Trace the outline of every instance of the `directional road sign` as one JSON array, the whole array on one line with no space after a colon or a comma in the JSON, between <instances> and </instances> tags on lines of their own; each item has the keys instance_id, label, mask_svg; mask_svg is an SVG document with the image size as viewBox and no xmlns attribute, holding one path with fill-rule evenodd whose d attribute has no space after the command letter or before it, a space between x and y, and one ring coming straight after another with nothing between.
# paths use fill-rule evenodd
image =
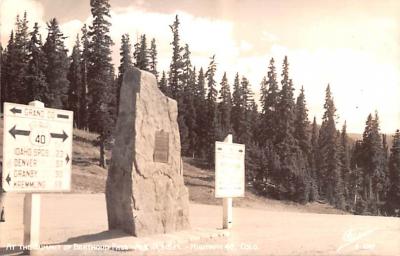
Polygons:
<instances>
[{"instance_id":1,"label":"directional road sign","mask_svg":"<svg viewBox=\"0 0 400 256\"><path fill-rule=\"evenodd\" d=\"M71 180L71 172L73 117L73 112L64 110L9 103L4 103L3 155L3 187L5 191L24 192L46 192L69 191Z\"/></svg>"}]
</instances>

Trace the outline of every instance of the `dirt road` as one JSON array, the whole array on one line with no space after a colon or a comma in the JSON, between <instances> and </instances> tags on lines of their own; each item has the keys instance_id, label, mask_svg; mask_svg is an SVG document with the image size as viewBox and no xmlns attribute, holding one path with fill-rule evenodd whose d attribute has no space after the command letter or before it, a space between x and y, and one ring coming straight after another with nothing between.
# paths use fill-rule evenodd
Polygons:
<instances>
[{"instance_id":1,"label":"dirt road","mask_svg":"<svg viewBox=\"0 0 400 256\"><path fill-rule=\"evenodd\" d=\"M191 222L193 231L180 232L167 235L161 235L144 238L137 238L126 236L120 232L107 232L107 223L104 194L50 194L42 196L41 229L41 243L50 245L47 250L41 252L46 255L193 255L400 255L400 218L343 215L282 212L243 208L234 208L234 227L223 236L211 239L186 239L198 236L199 230L219 234L222 223L222 208L218 206L195 204L190 205ZM23 195L9 194L7 198L7 222L0 225L0 254L19 253L18 246L14 251L10 251L10 245L20 245L22 241L22 209ZM152 248L147 246L158 241L164 241L161 246ZM168 239L171 243L165 243Z\"/></svg>"}]
</instances>

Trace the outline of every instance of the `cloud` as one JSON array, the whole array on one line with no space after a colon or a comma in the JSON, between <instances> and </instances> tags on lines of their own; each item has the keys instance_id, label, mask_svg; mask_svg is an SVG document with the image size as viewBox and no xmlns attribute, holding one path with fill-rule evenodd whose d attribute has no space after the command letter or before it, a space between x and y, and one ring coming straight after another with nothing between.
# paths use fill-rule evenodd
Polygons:
<instances>
[{"instance_id":1,"label":"cloud","mask_svg":"<svg viewBox=\"0 0 400 256\"><path fill-rule=\"evenodd\" d=\"M251 49L251 44L244 41L240 44L234 39L234 24L230 21L200 17L196 17L185 12L177 11L180 23L180 42L182 46L187 43L192 54L191 59L192 63L198 70L202 67L206 69L210 61L210 57L215 54L218 65L217 74L217 80L221 79L223 71L228 71L234 67L241 51ZM112 12L112 23L111 34L115 44L113 53L113 57L115 65L119 65L119 58L120 39L122 34L129 33L132 45L136 42L137 37L141 34L146 33L149 43L152 37L156 39L159 60L158 69L168 71L172 53L171 49L172 33L169 27L174 22L175 14L171 14L152 12L146 11L140 8L129 7L127 8L115 8Z\"/></svg>"},{"instance_id":2,"label":"cloud","mask_svg":"<svg viewBox=\"0 0 400 256\"><path fill-rule=\"evenodd\" d=\"M247 41L243 40L241 40L240 43L240 50L244 52L249 51L252 49L253 49L253 45Z\"/></svg>"},{"instance_id":3,"label":"cloud","mask_svg":"<svg viewBox=\"0 0 400 256\"><path fill-rule=\"evenodd\" d=\"M269 42L273 42L273 43L278 41L279 40L278 36L270 32L266 31L262 31L261 36L261 40L264 41Z\"/></svg>"},{"instance_id":4,"label":"cloud","mask_svg":"<svg viewBox=\"0 0 400 256\"><path fill-rule=\"evenodd\" d=\"M271 47L272 55L281 57L288 55L290 67L290 73L298 93L298 90L303 84L305 89L310 111L310 116L316 115L319 120L322 116L326 84L330 83L336 106L340 125L347 119L348 130L354 132L362 132L364 128L364 124L368 114L378 110L380 114L381 124L382 131L393 132L400 123L400 116L398 112L399 106L396 96L400 94L400 79L398 71L395 66L383 61L371 54L351 48L338 48L334 49L326 48L317 48L313 50L300 49L298 50L290 50L283 46L275 45ZM279 70L282 60L278 59L277 65Z\"/></svg>"},{"instance_id":5,"label":"cloud","mask_svg":"<svg viewBox=\"0 0 400 256\"><path fill-rule=\"evenodd\" d=\"M72 20L70 21L69 21L60 25L60 29L63 34L67 37L65 40L65 46L70 50L72 49L75 44L76 40L76 35L79 34L79 38L81 38L81 33L80 33L83 26L83 22L78 20Z\"/></svg>"},{"instance_id":6,"label":"cloud","mask_svg":"<svg viewBox=\"0 0 400 256\"><path fill-rule=\"evenodd\" d=\"M45 23L43 20L44 9L41 3L37 1L31 0L17 0L19 1L11 0L0 0L0 8L1 30L1 42L3 46L6 46L8 41L11 30L14 30L15 27L16 17L19 14L21 18L26 10L27 12L28 24L31 29L33 26L34 22L38 22L41 28L41 32L45 32Z\"/></svg>"}]
</instances>

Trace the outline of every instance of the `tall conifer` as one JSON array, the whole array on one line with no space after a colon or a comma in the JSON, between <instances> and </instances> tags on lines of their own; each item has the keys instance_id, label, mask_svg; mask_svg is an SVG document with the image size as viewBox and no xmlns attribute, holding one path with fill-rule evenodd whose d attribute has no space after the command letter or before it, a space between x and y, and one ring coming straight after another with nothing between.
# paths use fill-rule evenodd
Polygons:
<instances>
[{"instance_id":1,"label":"tall conifer","mask_svg":"<svg viewBox=\"0 0 400 256\"><path fill-rule=\"evenodd\" d=\"M159 88L166 96L170 96L170 94L168 90L167 78L166 77L165 71L163 71L162 74L162 76L159 83Z\"/></svg>"},{"instance_id":2,"label":"tall conifer","mask_svg":"<svg viewBox=\"0 0 400 256\"><path fill-rule=\"evenodd\" d=\"M82 127L82 121L80 120L81 116L80 113L82 112L81 105L82 99L81 101L82 91L85 89L82 83L82 69L81 62L82 58L81 53L81 49L79 35L77 35L76 41L72 51L71 58L71 62L67 78L68 78L70 85L68 96L68 108L74 112L75 126Z\"/></svg>"},{"instance_id":3,"label":"tall conifer","mask_svg":"<svg viewBox=\"0 0 400 256\"><path fill-rule=\"evenodd\" d=\"M87 27L85 23L81 30L82 34L81 41L82 45L81 62L81 71L82 85L82 89L80 97L80 111L81 112L77 113L80 117L79 118L81 122L80 128L83 129L87 129L89 124L88 123L88 73L89 61L90 49L90 45Z\"/></svg>"},{"instance_id":4,"label":"tall conifer","mask_svg":"<svg viewBox=\"0 0 400 256\"><path fill-rule=\"evenodd\" d=\"M194 100L196 112L196 127L195 131L197 135L198 140L197 141L198 146L197 147L197 154L200 158L205 157L208 150L208 145L207 134L209 127L207 127L208 112L206 107L207 103L206 98L205 77L204 73L203 68L200 68L196 85L195 96Z\"/></svg>"},{"instance_id":5,"label":"tall conifer","mask_svg":"<svg viewBox=\"0 0 400 256\"><path fill-rule=\"evenodd\" d=\"M7 48L8 53L7 56L7 64L8 68L7 79L6 78L7 83L6 87L7 101L18 103L27 104L29 100L28 95L27 84L23 82L27 72L29 55L28 49L29 45L29 37L28 26L27 13L25 12L22 20L19 15L17 15L16 22L16 27L15 32L11 38L10 36L9 44Z\"/></svg>"},{"instance_id":6,"label":"tall conifer","mask_svg":"<svg viewBox=\"0 0 400 256\"><path fill-rule=\"evenodd\" d=\"M227 77L225 72L222 79L221 84L220 82L221 87L220 92L220 98L219 96L220 101L218 105L219 111L219 119L221 124L220 125L223 135L226 136L231 130L231 116L232 102L232 98L230 88Z\"/></svg>"},{"instance_id":7,"label":"tall conifer","mask_svg":"<svg viewBox=\"0 0 400 256\"><path fill-rule=\"evenodd\" d=\"M329 85L326 87L326 94L324 106L325 110L319 134L319 163L318 167L320 171L320 179L319 184L321 188L321 191L325 197L330 203L338 208L343 209L345 205L344 194L343 181L341 177L340 163L339 154L337 146L338 137L335 123L336 121L336 109Z\"/></svg>"},{"instance_id":8,"label":"tall conifer","mask_svg":"<svg viewBox=\"0 0 400 256\"><path fill-rule=\"evenodd\" d=\"M158 75L157 66L158 62L157 55L157 48L155 39L153 38L151 42L150 48L149 51L149 71L155 75L157 80L158 80Z\"/></svg>"},{"instance_id":9,"label":"tall conifer","mask_svg":"<svg viewBox=\"0 0 400 256\"><path fill-rule=\"evenodd\" d=\"M149 71L150 71L149 62L150 62L149 57L149 51L147 47L147 42L146 35L144 34L139 38L141 38L140 40L139 51L137 55L137 60L136 67L142 70Z\"/></svg>"},{"instance_id":10,"label":"tall conifer","mask_svg":"<svg viewBox=\"0 0 400 256\"><path fill-rule=\"evenodd\" d=\"M47 23L48 29L48 34L43 48L47 61L48 65L45 72L46 77L48 85L48 89L46 93L46 102L49 107L58 108L62 108L67 107L68 103L67 104L69 86L69 82L67 78L67 75L69 67L69 60L67 54L67 50L64 44L65 37L61 31L57 20L54 18Z\"/></svg>"},{"instance_id":11,"label":"tall conifer","mask_svg":"<svg viewBox=\"0 0 400 256\"><path fill-rule=\"evenodd\" d=\"M234 140L238 140L239 136L240 136L242 124L246 121L242 119L244 118L243 110L243 96L242 89L238 73L236 73L233 85L232 102L231 122L234 133Z\"/></svg>"},{"instance_id":12,"label":"tall conifer","mask_svg":"<svg viewBox=\"0 0 400 256\"><path fill-rule=\"evenodd\" d=\"M171 64L170 63L169 79L168 84L169 84L172 96L174 99L178 99L180 92L182 88L182 83L181 78L183 70L182 53L183 49L180 45L179 26L180 24L178 16L176 14L174 22L170 27L173 34L173 40L171 44L173 48Z\"/></svg>"},{"instance_id":13,"label":"tall conifer","mask_svg":"<svg viewBox=\"0 0 400 256\"><path fill-rule=\"evenodd\" d=\"M275 141L275 136L278 128L276 127L278 118L277 109L278 111L279 95L279 89L274 59L271 58L268 70L267 78L262 83L260 101L261 99L262 115L261 126L259 129L262 138L261 139L262 144L266 145L268 141L272 142Z\"/></svg>"},{"instance_id":14,"label":"tall conifer","mask_svg":"<svg viewBox=\"0 0 400 256\"><path fill-rule=\"evenodd\" d=\"M304 89L302 86L300 93L297 98L296 102L295 111L295 119L294 124L295 128L294 132L295 138L303 152L305 157L309 158L310 154L309 133L309 127L310 125L308 117L308 111L306 105L305 95L304 93Z\"/></svg>"},{"instance_id":15,"label":"tall conifer","mask_svg":"<svg viewBox=\"0 0 400 256\"><path fill-rule=\"evenodd\" d=\"M120 57L120 66L118 67L117 88L116 94L117 106L117 113L119 108L120 91L122 84L125 71L129 69L133 64L132 61L131 52L131 48L130 39L128 34L124 34L121 38Z\"/></svg>"},{"instance_id":16,"label":"tall conifer","mask_svg":"<svg viewBox=\"0 0 400 256\"><path fill-rule=\"evenodd\" d=\"M389 166L389 189L387 197L387 203L388 212L392 215L400 216L400 132L398 129L393 137L393 141L392 146L390 151Z\"/></svg>"},{"instance_id":17,"label":"tall conifer","mask_svg":"<svg viewBox=\"0 0 400 256\"><path fill-rule=\"evenodd\" d=\"M48 85L46 81L45 73L47 66L47 61L43 51L43 47L40 34L39 33L39 28L38 23L35 23L33 30L30 34L31 38L28 47L29 55L28 66L24 82L28 91L27 98L28 101L37 100L44 102L46 100L45 96L48 89Z\"/></svg>"},{"instance_id":18,"label":"tall conifer","mask_svg":"<svg viewBox=\"0 0 400 256\"><path fill-rule=\"evenodd\" d=\"M111 23L109 22L110 14L110 5L108 0L90 0L93 22L88 33L90 40L89 49L88 84L88 95L90 99L89 104L89 129L99 133L100 159L100 166L105 167L106 165L105 150L106 142L111 135L115 120L115 109L111 109L113 99L115 92L113 77L113 66L111 60L111 47L113 44L110 34L110 29Z\"/></svg>"},{"instance_id":19,"label":"tall conifer","mask_svg":"<svg viewBox=\"0 0 400 256\"><path fill-rule=\"evenodd\" d=\"M216 85L215 76L216 68L215 55L211 57L211 59L206 74L208 90L207 99L207 120L206 125L208 132L207 131L208 160L209 164L213 165L214 161L214 144L218 137L218 116L217 101L218 93L216 89Z\"/></svg>"}]
</instances>

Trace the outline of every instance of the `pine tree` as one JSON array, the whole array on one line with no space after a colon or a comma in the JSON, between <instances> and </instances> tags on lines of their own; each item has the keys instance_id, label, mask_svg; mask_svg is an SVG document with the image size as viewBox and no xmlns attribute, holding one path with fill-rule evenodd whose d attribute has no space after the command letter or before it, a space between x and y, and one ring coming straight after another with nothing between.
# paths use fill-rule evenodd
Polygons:
<instances>
[{"instance_id":1,"label":"pine tree","mask_svg":"<svg viewBox=\"0 0 400 256\"><path fill-rule=\"evenodd\" d=\"M239 77L239 74L237 73L234 80L232 98L232 105L231 122L234 133L234 136L235 140L239 140L242 129L243 123L245 122L244 117L245 116L243 112L244 107L243 106L243 95L242 88Z\"/></svg>"},{"instance_id":2,"label":"pine tree","mask_svg":"<svg viewBox=\"0 0 400 256\"><path fill-rule=\"evenodd\" d=\"M184 88L183 96L184 116L186 126L188 130L187 145L187 149L186 151L187 155L194 157L196 150L197 144L196 123L197 115L194 101L195 97L196 81L196 73L195 69L190 70L189 78L185 87Z\"/></svg>"},{"instance_id":3,"label":"pine tree","mask_svg":"<svg viewBox=\"0 0 400 256\"><path fill-rule=\"evenodd\" d=\"M219 114L220 126L224 137L231 132L231 116L232 102L232 98L230 88L227 77L225 72L223 76L222 80L220 84L221 85L220 94L220 98L219 96L220 101L218 105L219 110Z\"/></svg>"},{"instance_id":4,"label":"pine tree","mask_svg":"<svg viewBox=\"0 0 400 256\"><path fill-rule=\"evenodd\" d=\"M47 23L48 29L48 35L45 43L43 47L44 52L47 60L48 65L45 72L46 77L48 85L48 90L46 94L46 102L49 107L58 108L62 108L67 107L68 94L69 86L69 82L67 76L69 66L69 62L67 54L67 49L65 48L64 41L65 37L60 30L58 22L54 17Z\"/></svg>"},{"instance_id":5,"label":"pine tree","mask_svg":"<svg viewBox=\"0 0 400 256\"><path fill-rule=\"evenodd\" d=\"M282 85L282 89L279 96L280 100L277 106L277 114L279 115L279 119L277 123L277 127L278 129L276 133L276 144L280 144L286 148L281 148L282 153L290 150L286 146L295 145L295 141L293 136L294 132L294 111L295 107L293 91L294 90L293 86L292 81L289 77L289 65L288 61L287 56L285 56L282 69L282 79L281 83Z\"/></svg>"},{"instance_id":6,"label":"pine tree","mask_svg":"<svg viewBox=\"0 0 400 256\"><path fill-rule=\"evenodd\" d=\"M259 145L258 137L260 124L260 114L258 110L258 104L257 106L256 101L254 98L254 93L249 87L248 108L247 106L246 120L247 120L250 137L251 142L258 142L255 144Z\"/></svg>"},{"instance_id":7,"label":"pine tree","mask_svg":"<svg viewBox=\"0 0 400 256\"><path fill-rule=\"evenodd\" d=\"M183 52L182 59L182 71L181 75L179 79L181 84L179 95L177 99L179 108L178 111L178 119L181 123L180 122L181 141L181 145L183 154L188 155L193 155L194 143L195 138L190 136L196 136L194 131L195 127L195 110L193 102L194 92L192 89L194 86L190 84L193 80L192 67L190 56L191 53L187 44L186 44Z\"/></svg>"},{"instance_id":8,"label":"pine tree","mask_svg":"<svg viewBox=\"0 0 400 256\"><path fill-rule=\"evenodd\" d=\"M205 157L206 152L208 152L208 145L207 134L209 127L207 127L208 114L206 106L207 102L206 100L205 77L202 67L199 72L198 78L197 80L195 94L194 103L196 114L196 127L195 131L197 136L197 150L196 154L201 158Z\"/></svg>"},{"instance_id":9,"label":"pine tree","mask_svg":"<svg viewBox=\"0 0 400 256\"><path fill-rule=\"evenodd\" d=\"M347 133L347 125L346 120L342 128L340 135L339 155L341 170L340 172L344 187L344 196L347 202L348 203L345 204L350 205L354 196L349 188L351 186L350 183L350 178L351 174L350 167L350 156L349 139Z\"/></svg>"},{"instance_id":10,"label":"pine tree","mask_svg":"<svg viewBox=\"0 0 400 256\"><path fill-rule=\"evenodd\" d=\"M398 129L393 137L393 143L390 151L389 166L389 189L387 197L387 201L386 203L388 210L389 214L396 216L400 216L400 158L400 132Z\"/></svg>"},{"instance_id":11,"label":"pine tree","mask_svg":"<svg viewBox=\"0 0 400 256\"><path fill-rule=\"evenodd\" d=\"M173 34L173 40L171 44L173 48L172 57L169 74L169 82L168 82L171 92L171 94L174 99L178 99L180 97L180 93L182 88L182 83L181 78L183 70L182 53L183 49L180 45L179 28L180 23L177 14L174 23L170 27Z\"/></svg>"},{"instance_id":12,"label":"pine tree","mask_svg":"<svg viewBox=\"0 0 400 256\"><path fill-rule=\"evenodd\" d=\"M318 161L318 157L319 147L318 143L319 131L315 115L314 117L311 130L310 149L311 149L309 159L309 170L312 181L312 192L311 199L312 199L316 200L319 196L318 190L319 186L318 182L319 178L319 174L317 165Z\"/></svg>"},{"instance_id":13,"label":"pine tree","mask_svg":"<svg viewBox=\"0 0 400 256\"><path fill-rule=\"evenodd\" d=\"M186 44L183 50L182 59L182 73L180 79L182 83L182 88L180 89L184 89L188 86L190 78L191 78L192 66L190 58L191 53L189 49L189 45L187 44Z\"/></svg>"},{"instance_id":14,"label":"pine tree","mask_svg":"<svg viewBox=\"0 0 400 256\"><path fill-rule=\"evenodd\" d=\"M262 110L262 115L261 126L259 130L261 138L260 139L262 144L266 145L268 141L275 141L275 137L277 130L276 124L278 119L277 112L279 100L279 93L280 95L277 79L276 69L274 65L274 59L271 57L268 74L267 75L268 79L264 79L262 83L261 90L261 98L260 98Z\"/></svg>"},{"instance_id":15,"label":"pine tree","mask_svg":"<svg viewBox=\"0 0 400 256\"><path fill-rule=\"evenodd\" d=\"M311 200L312 201L318 199L318 189L315 174L315 163L313 158L312 147L310 141L310 130L309 132L310 123L308 117L308 112L305 99L304 88L302 87L300 92L297 98L294 113L295 113L294 128L294 136L296 143L299 147L301 151L302 159L305 165L306 171L305 176L300 178L301 182L305 186L304 197L305 201Z\"/></svg>"},{"instance_id":16,"label":"pine tree","mask_svg":"<svg viewBox=\"0 0 400 256\"><path fill-rule=\"evenodd\" d=\"M218 124L218 118L217 99L218 93L215 87L216 87L215 74L216 70L215 55L212 57L206 73L208 90L207 99L207 119L206 126L208 130L207 134L208 158L208 163L213 166L214 162L214 146L215 142L218 138L218 133L219 129Z\"/></svg>"},{"instance_id":17,"label":"pine tree","mask_svg":"<svg viewBox=\"0 0 400 256\"><path fill-rule=\"evenodd\" d=\"M306 106L306 102L304 93L304 89L302 86L300 93L297 98L296 102L295 111L295 119L294 123L295 129L294 134L297 141L300 147L303 152L305 157L309 158L310 153L309 134L309 128L310 124L308 118L308 111Z\"/></svg>"},{"instance_id":18,"label":"pine tree","mask_svg":"<svg viewBox=\"0 0 400 256\"><path fill-rule=\"evenodd\" d=\"M11 83L13 82L12 78L15 77L15 70L14 68L16 64L15 59L13 56L15 56L14 37L14 33L12 30L11 32L8 43L4 51L4 54L2 54L2 67L1 71L2 75L1 79L2 103L7 101L11 101L12 96L10 95L11 93Z\"/></svg>"},{"instance_id":19,"label":"pine tree","mask_svg":"<svg viewBox=\"0 0 400 256\"><path fill-rule=\"evenodd\" d=\"M154 38L153 38L151 42L151 44L149 52L149 58L150 56L149 64L149 68L150 72L154 74L155 75L157 80L158 80L158 75L157 66L158 62L157 57L157 51L156 42Z\"/></svg>"},{"instance_id":20,"label":"pine tree","mask_svg":"<svg viewBox=\"0 0 400 256\"><path fill-rule=\"evenodd\" d=\"M246 144L250 144L252 141L252 126L253 122L251 114L255 103L253 98L253 94L250 88L251 86L247 78L243 75L241 82L241 86L240 90L242 103L240 104L242 109L240 111L241 116L240 119L242 121L238 129L238 139L240 143Z\"/></svg>"},{"instance_id":21,"label":"pine tree","mask_svg":"<svg viewBox=\"0 0 400 256\"><path fill-rule=\"evenodd\" d=\"M88 35L91 39L89 48L88 85L88 95L90 99L88 107L89 113L89 130L99 133L100 159L100 166L106 167L105 151L106 141L111 135L115 120L115 109L111 108L112 101L115 96L115 89L113 85L113 66L111 62L111 47L113 43L109 34L111 24L108 20L110 17L110 5L108 0L90 0L91 10L93 18L93 22Z\"/></svg>"},{"instance_id":22,"label":"pine tree","mask_svg":"<svg viewBox=\"0 0 400 256\"><path fill-rule=\"evenodd\" d=\"M138 67L138 62L140 50L141 42L141 34L139 37L137 34L136 43L134 44L133 59L133 63L135 67Z\"/></svg>"},{"instance_id":23,"label":"pine tree","mask_svg":"<svg viewBox=\"0 0 400 256\"><path fill-rule=\"evenodd\" d=\"M326 90L325 104L324 105L325 110L319 134L319 160L318 167L320 171L320 178L319 183L321 192L330 203L338 208L343 209L345 205L343 181L340 174L340 162L337 144L337 132L335 123L336 115L336 110L330 88L329 83Z\"/></svg>"},{"instance_id":24,"label":"pine tree","mask_svg":"<svg viewBox=\"0 0 400 256\"><path fill-rule=\"evenodd\" d=\"M363 198L369 204L368 210L375 214L379 214L380 201L383 196L383 191L385 180L384 159L384 155L381 138L379 131L379 120L377 112L374 117L370 114L367 119L366 126L363 135L363 151L362 164L364 180L363 189Z\"/></svg>"},{"instance_id":25,"label":"pine tree","mask_svg":"<svg viewBox=\"0 0 400 256\"><path fill-rule=\"evenodd\" d=\"M22 20L17 14L16 23L16 28L15 33L12 33L7 48L6 67L7 71L5 81L6 79L6 100L10 102L26 104L28 103L28 91L26 87L28 85L24 81L26 74L28 66L29 53L28 49L30 40L29 37L28 28L27 13L25 12Z\"/></svg>"},{"instance_id":26,"label":"pine tree","mask_svg":"<svg viewBox=\"0 0 400 256\"><path fill-rule=\"evenodd\" d=\"M142 70L149 71L150 71L149 62L150 62L149 57L149 53L147 47L147 41L146 36L144 33L141 37L141 38L138 55L137 56L137 60L136 67Z\"/></svg>"},{"instance_id":27,"label":"pine tree","mask_svg":"<svg viewBox=\"0 0 400 256\"><path fill-rule=\"evenodd\" d=\"M279 101L277 105L276 113L279 117L276 124L277 129L276 131L275 142L276 150L280 158L281 165L281 169L276 171L274 175L281 187L284 196L292 200L304 202L308 201L308 191L310 186L306 171L306 167L307 163L297 142L294 137L295 105L293 91L294 90L292 81L289 77L289 65L287 57L285 56L282 69L282 81L281 79L282 88L279 94Z\"/></svg>"},{"instance_id":28,"label":"pine tree","mask_svg":"<svg viewBox=\"0 0 400 256\"><path fill-rule=\"evenodd\" d=\"M81 124L79 128L83 129L87 129L89 124L88 123L88 73L89 61L90 49L90 45L87 27L85 23L81 30L82 34L81 40L83 49L82 48L81 61L81 65L82 89L80 97L80 113L78 113Z\"/></svg>"},{"instance_id":29,"label":"pine tree","mask_svg":"<svg viewBox=\"0 0 400 256\"><path fill-rule=\"evenodd\" d=\"M363 214L367 207L366 201L362 199L363 185L363 171L361 167L363 163L363 144L362 140L357 140L354 145L353 149L352 149L350 165L351 171L349 180L348 189L352 198L351 209L354 213L359 214Z\"/></svg>"},{"instance_id":30,"label":"pine tree","mask_svg":"<svg viewBox=\"0 0 400 256\"><path fill-rule=\"evenodd\" d=\"M119 73L118 72L117 85L116 97L117 103L117 114L119 108L120 90L122 85L123 79L124 74L127 69L133 65L131 55L131 48L130 39L128 34L124 34L121 38L121 43L120 54L121 58L120 61L120 65L118 69Z\"/></svg>"},{"instance_id":31,"label":"pine tree","mask_svg":"<svg viewBox=\"0 0 400 256\"><path fill-rule=\"evenodd\" d=\"M383 147L384 158L388 160L389 156L389 148L387 140L387 136L386 134L382 134L382 149Z\"/></svg>"},{"instance_id":32,"label":"pine tree","mask_svg":"<svg viewBox=\"0 0 400 256\"><path fill-rule=\"evenodd\" d=\"M246 172L248 172L247 178L247 182L254 182L254 177L260 176L268 166L268 162L270 156L267 157L265 148L261 147L258 138L258 129L260 125L259 123L260 119L260 115L258 111L258 107L254 99L254 96L249 83L248 89L247 102L247 106L245 112L245 118L246 122L245 124L246 134L247 138L243 138L247 141L244 142L246 146L245 163ZM269 176L266 175L262 178Z\"/></svg>"},{"instance_id":33,"label":"pine tree","mask_svg":"<svg viewBox=\"0 0 400 256\"><path fill-rule=\"evenodd\" d=\"M180 62L182 65L180 74L178 77L178 81L179 87L177 91L176 98L178 105L178 121L180 133L181 141L181 146L182 154L189 155L187 154L193 155L190 149L190 137L193 133L194 125L194 119L189 115L195 115L195 112L193 103L191 100L193 93L189 87L189 82L192 70L192 67L190 59L190 53L188 45L186 45L183 55ZM192 131L189 130L192 129Z\"/></svg>"},{"instance_id":34,"label":"pine tree","mask_svg":"<svg viewBox=\"0 0 400 256\"><path fill-rule=\"evenodd\" d=\"M386 134L382 134L382 150L383 148L382 156L383 160L382 161L384 175L385 179L384 178L382 192L383 201L386 201L387 195L389 188L390 181L389 180L389 170L388 166L389 162L389 148L387 140L387 136Z\"/></svg>"},{"instance_id":35,"label":"pine tree","mask_svg":"<svg viewBox=\"0 0 400 256\"><path fill-rule=\"evenodd\" d=\"M195 154L197 141L196 126L197 113L194 100L196 96L196 70L192 66L190 58L191 53L189 49L189 45L186 43L183 53L182 58L183 68L181 77L183 89L182 99L183 103L183 107L181 110L184 117L185 123L188 130L187 145L187 154L193 157Z\"/></svg>"},{"instance_id":36,"label":"pine tree","mask_svg":"<svg viewBox=\"0 0 400 256\"><path fill-rule=\"evenodd\" d=\"M314 115L313 124L312 122L311 137L310 143L311 149L311 154L310 169L311 167L313 173L312 177L316 180L318 179L317 165L318 159L318 152L319 148L318 143L319 131L318 126L316 121L316 117Z\"/></svg>"},{"instance_id":37,"label":"pine tree","mask_svg":"<svg viewBox=\"0 0 400 256\"><path fill-rule=\"evenodd\" d=\"M27 101L38 100L43 102L46 100L45 96L48 89L48 85L46 81L45 72L47 65L47 61L43 51L43 47L40 34L39 33L39 28L38 23L35 23L33 30L30 34L31 38L28 47L29 55L28 66L26 74L24 78L24 82L28 91L27 96Z\"/></svg>"},{"instance_id":38,"label":"pine tree","mask_svg":"<svg viewBox=\"0 0 400 256\"><path fill-rule=\"evenodd\" d=\"M68 73L67 77L69 81L70 85L68 95L68 108L74 112L74 121L76 127L81 127L82 123L80 119L81 108L80 104L82 100L81 101L82 92L84 89L82 82L82 76L81 71L82 73L81 59L82 59L80 46L80 42L79 35L77 35L76 41L72 51L71 58L71 62Z\"/></svg>"},{"instance_id":39,"label":"pine tree","mask_svg":"<svg viewBox=\"0 0 400 256\"><path fill-rule=\"evenodd\" d=\"M162 73L162 76L159 83L159 88L166 96L170 96L168 88L167 80L166 75L164 70Z\"/></svg>"}]
</instances>

